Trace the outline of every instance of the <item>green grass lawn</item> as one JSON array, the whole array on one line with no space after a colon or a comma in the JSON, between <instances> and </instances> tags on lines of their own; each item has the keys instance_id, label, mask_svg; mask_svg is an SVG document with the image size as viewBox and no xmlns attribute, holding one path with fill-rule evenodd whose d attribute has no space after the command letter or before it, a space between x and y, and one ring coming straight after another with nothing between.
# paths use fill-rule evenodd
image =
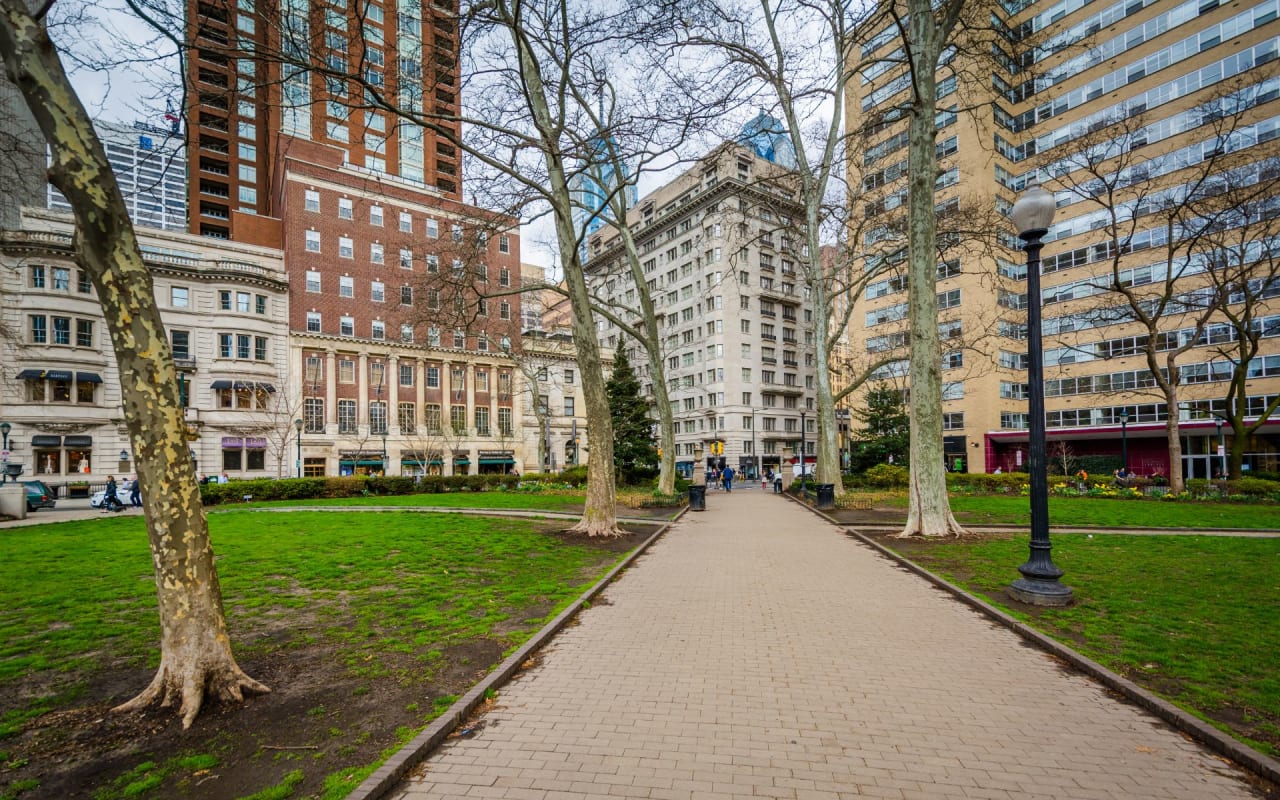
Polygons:
<instances>
[{"instance_id":1,"label":"green grass lawn","mask_svg":"<svg viewBox=\"0 0 1280 800\"><path fill-rule=\"evenodd\" d=\"M972 541L901 544L892 539L882 540L924 566L956 582L1065 643L1274 756L1280 755L1280 673L1275 668L1280 634L1280 540L1198 536L1143 536L1062 534L1053 536L1053 559L1066 573L1063 581L1074 589L1077 602L1069 608L1039 610L1031 614L1011 610L1003 593L1028 555L1028 536Z\"/></svg>"},{"instance_id":2,"label":"green grass lawn","mask_svg":"<svg viewBox=\"0 0 1280 800\"><path fill-rule=\"evenodd\" d=\"M217 514L209 520L233 646L241 665L259 658L288 659L290 651L319 644L337 660L334 668L364 684L383 680L424 687L443 685L447 668L453 676L487 670L487 663L450 662L452 650L482 642L494 655L514 649L620 559L623 553L566 542L545 532L546 524L537 520L415 513L299 512L286 514ZM151 560L142 518L111 517L4 530L4 558L0 560L0 754L23 722L46 712L92 702L98 674L125 669L153 669L158 662L159 629ZM416 717L419 728L446 707L426 704ZM351 763L342 773L363 777L372 767ZM327 796L344 797L351 781L341 781ZM525 498L493 493L473 497Z\"/></svg>"},{"instance_id":3,"label":"green grass lawn","mask_svg":"<svg viewBox=\"0 0 1280 800\"><path fill-rule=\"evenodd\" d=\"M1111 499L1049 496L1050 524L1055 525L1075 525L1126 528L1263 529L1280 529L1280 505ZM953 494L950 498L951 507L961 524L1029 524L1029 499L1023 496L981 496ZM892 500L889 504L905 508L908 500L903 496Z\"/></svg>"},{"instance_id":4,"label":"green grass lawn","mask_svg":"<svg viewBox=\"0 0 1280 800\"><path fill-rule=\"evenodd\" d=\"M289 506L414 506L423 507L509 509L561 511L583 505L585 497L584 492L554 491L533 493L488 491L484 492L455 492L422 494L354 497L223 504L209 507L210 511L245 508Z\"/></svg>"}]
</instances>

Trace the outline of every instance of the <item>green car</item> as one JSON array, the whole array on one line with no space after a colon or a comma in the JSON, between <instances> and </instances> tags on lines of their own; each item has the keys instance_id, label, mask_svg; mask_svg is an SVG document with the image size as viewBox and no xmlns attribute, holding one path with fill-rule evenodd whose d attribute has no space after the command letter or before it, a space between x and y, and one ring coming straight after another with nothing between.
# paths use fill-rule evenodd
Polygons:
<instances>
[{"instance_id":1,"label":"green car","mask_svg":"<svg viewBox=\"0 0 1280 800\"><path fill-rule=\"evenodd\" d=\"M54 493L41 480L23 481L26 492L28 512L33 512L41 508L54 509L56 504Z\"/></svg>"}]
</instances>

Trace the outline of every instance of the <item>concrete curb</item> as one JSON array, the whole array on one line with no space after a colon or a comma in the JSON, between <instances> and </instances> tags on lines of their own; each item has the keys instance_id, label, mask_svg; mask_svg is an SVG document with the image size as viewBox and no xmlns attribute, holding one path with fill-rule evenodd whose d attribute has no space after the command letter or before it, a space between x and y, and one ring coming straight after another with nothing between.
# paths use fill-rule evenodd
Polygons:
<instances>
[{"instance_id":1,"label":"concrete curb","mask_svg":"<svg viewBox=\"0 0 1280 800\"><path fill-rule=\"evenodd\" d=\"M587 603L595 597L623 571L632 565L646 550L687 512L687 506L672 519L666 522L628 556L484 678L391 757L347 796L347 800L376 800L397 786L410 769L422 761L484 702L486 693L507 683L528 659L544 646L580 612Z\"/></svg>"},{"instance_id":2,"label":"concrete curb","mask_svg":"<svg viewBox=\"0 0 1280 800\"><path fill-rule=\"evenodd\" d=\"M1099 682L1213 751L1266 780L1280 785L1280 762L1250 747L1118 674L1031 627L946 580L856 531L850 530L827 515L788 495L790 500L799 504L905 569L926 580L1043 650L1071 664L1074 668Z\"/></svg>"}]
</instances>

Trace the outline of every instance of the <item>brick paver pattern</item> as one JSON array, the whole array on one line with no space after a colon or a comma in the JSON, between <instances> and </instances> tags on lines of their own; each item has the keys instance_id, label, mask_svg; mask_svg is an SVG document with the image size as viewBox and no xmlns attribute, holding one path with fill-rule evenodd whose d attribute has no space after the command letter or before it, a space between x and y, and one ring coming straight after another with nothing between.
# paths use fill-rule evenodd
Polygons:
<instances>
[{"instance_id":1,"label":"brick paver pattern","mask_svg":"<svg viewBox=\"0 0 1280 800\"><path fill-rule=\"evenodd\" d=\"M1029 798L1193 800L1258 797L1232 767L1132 705L1115 699L1089 679L1065 670L1043 653L804 510L768 493L737 493L710 497L707 512L688 514L550 645L540 663L509 683L472 737L451 739L393 793L395 800L460 797L558 799L604 797L696 799L737 798Z\"/></svg>"}]
</instances>

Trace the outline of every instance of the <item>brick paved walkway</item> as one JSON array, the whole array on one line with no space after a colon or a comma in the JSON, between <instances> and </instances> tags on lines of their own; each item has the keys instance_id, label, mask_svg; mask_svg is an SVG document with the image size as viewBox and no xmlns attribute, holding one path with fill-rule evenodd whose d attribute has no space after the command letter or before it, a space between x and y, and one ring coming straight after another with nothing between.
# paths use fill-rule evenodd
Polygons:
<instances>
[{"instance_id":1,"label":"brick paved walkway","mask_svg":"<svg viewBox=\"0 0 1280 800\"><path fill-rule=\"evenodd\" d=\"M1113 699L1091 681L1058 668L1048 657L789 502L763 493L736 493L709 497L709 512L687 515L545 651L543 662L507 686L473 738L450 740L392 798L676 798L1029 798L1195 800L1256 797L1235 770L1138 709Z\"/></svg>"}]
</instances>

